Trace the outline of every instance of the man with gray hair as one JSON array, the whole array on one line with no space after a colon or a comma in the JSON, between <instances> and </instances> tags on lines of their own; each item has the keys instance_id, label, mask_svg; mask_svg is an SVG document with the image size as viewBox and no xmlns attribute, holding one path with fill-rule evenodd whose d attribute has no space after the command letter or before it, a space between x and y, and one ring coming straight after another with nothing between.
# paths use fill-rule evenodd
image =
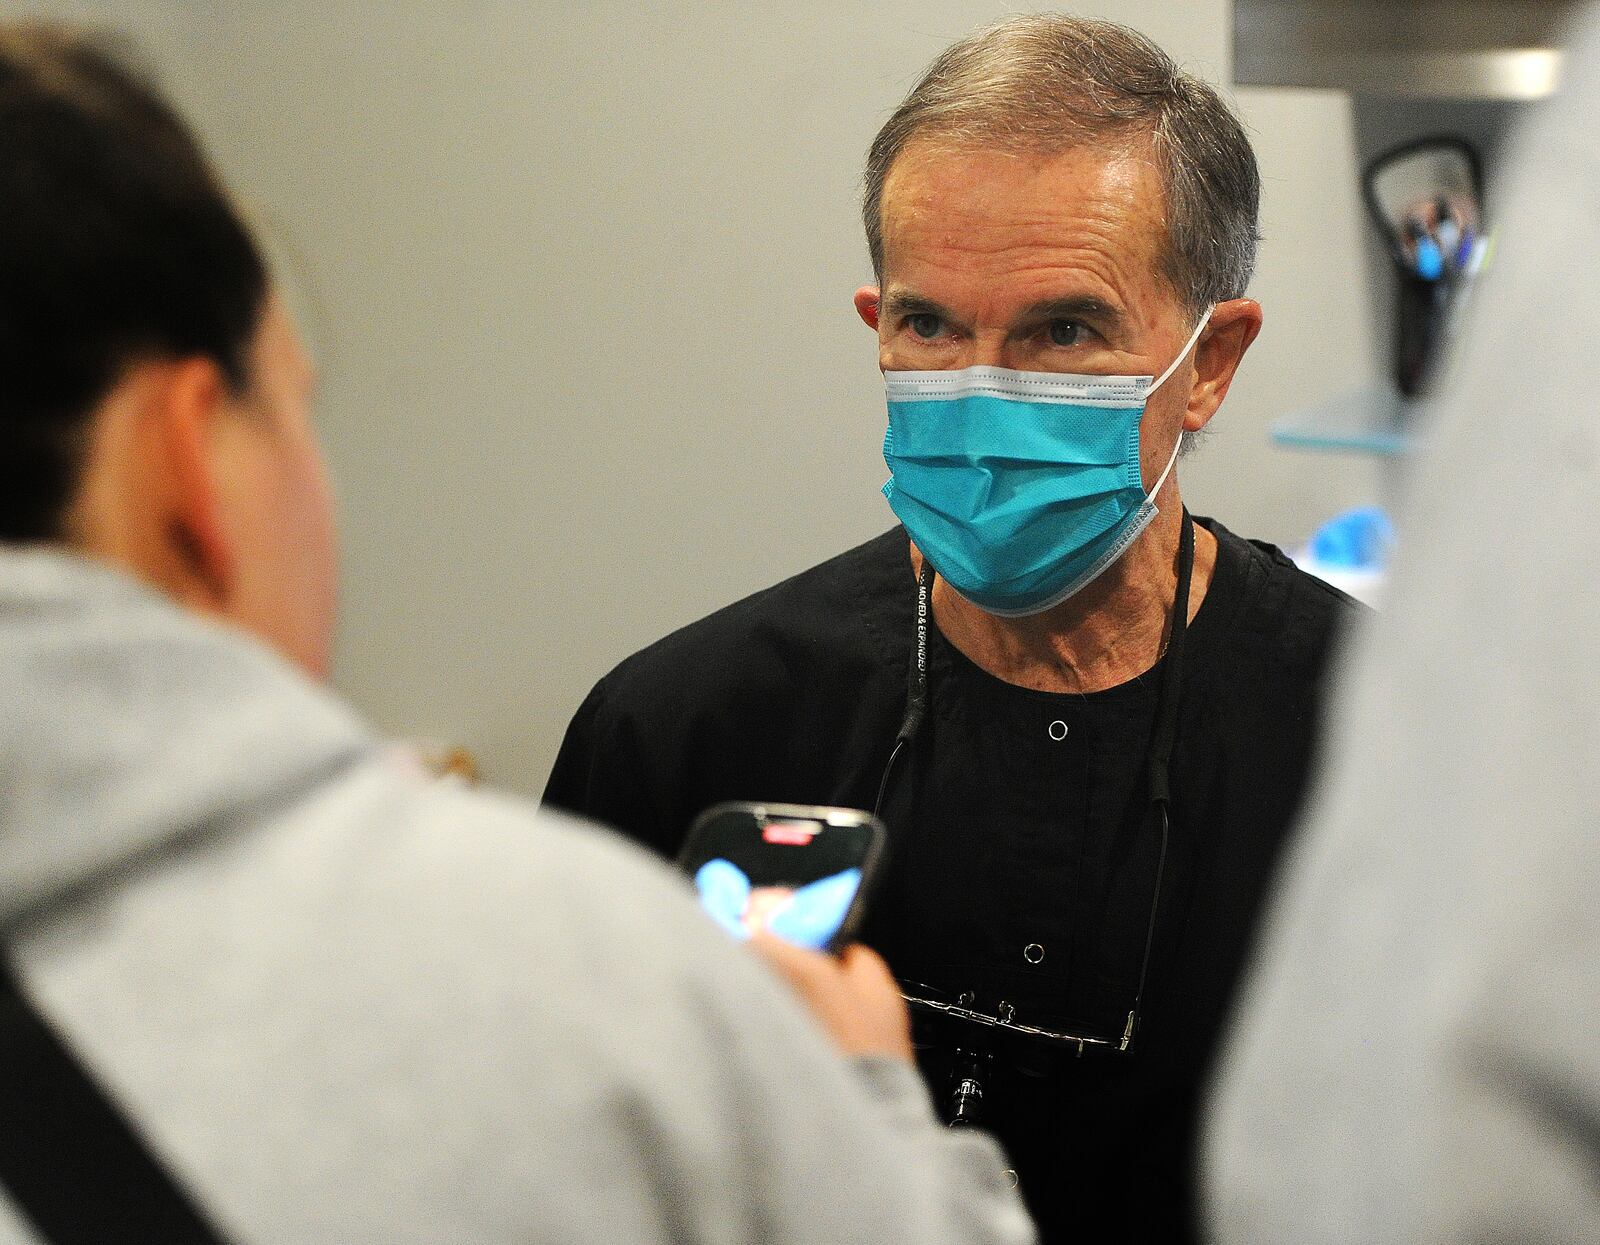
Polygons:
<instances>
[{"instance_id":1,"label":"man with gray hair","mask_svg":"<svg viewBox=\"0 0 1600 1245\"><path fill-rule=\"evenodd\" d=\"M575 716L545 798L610 822L665 853L675 850L698 810L729 797L876 807L891 828L890 864L867 919L865 939L885 955L919 1016L921 1069L950 1121L990 1128L1004 1143L1046 1240L1106 1224L1130 1239L1190 1239L1190 1152L1196 1099L1274 857L1301 799L1329 647L1349 603L1280 555L1183 510L1175 464L1182 441L1212 419L1261 323L1261 308L1244 296L1253 261L1259 177L1248 141L1222 100L1140 35L1109 23L1045 14L1008 20L964 39L939 57L872 143L865 180L865 224L876 279L853 296L858 315L875 333L888 399L886 498L901 524L876 540L697 623L628 660L599 683Z\"/></svg>"}]
</instances>

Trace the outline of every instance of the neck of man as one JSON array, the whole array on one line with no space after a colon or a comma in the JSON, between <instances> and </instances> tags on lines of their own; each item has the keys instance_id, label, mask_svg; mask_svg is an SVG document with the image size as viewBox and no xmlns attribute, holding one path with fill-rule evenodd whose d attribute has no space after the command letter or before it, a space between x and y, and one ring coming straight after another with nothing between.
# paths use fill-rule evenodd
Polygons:
<instances>
[{"instance_id":1,"label":"neck of man","mask_svg":"<svg viewBox=\"0 0 1600 1245\"><path fill-rule=\"evenodd\" d=\"M978 667L1008 683L1039 691L1089 693L1117 686L1153 668L1166 646L1176 589L1183 508L1175 496L1121 558L1090 585L1061 604L1035 615L1011 619L990 614L962 598L941 578L936 578L932 598L934 619L944 637ZM1197 523L1187 618L1193 619L1209 588L1217 558L1217 539ZM914 570L920 575L922 556L913 544L911 552Z\"/></svg>"}]
</instances>

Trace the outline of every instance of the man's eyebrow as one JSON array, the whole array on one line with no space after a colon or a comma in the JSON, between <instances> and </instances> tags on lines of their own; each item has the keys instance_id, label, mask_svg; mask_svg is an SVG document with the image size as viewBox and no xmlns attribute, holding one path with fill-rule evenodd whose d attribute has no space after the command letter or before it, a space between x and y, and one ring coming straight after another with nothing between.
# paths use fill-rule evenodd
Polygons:
<instances>
[{"instance_id":1,"label":"man's eyebrow","mask_svg":"<svg viewBox=\"0 0 1600 1245\"><path fill-rule=\"evenodd\" d=\"M893 289L884 298L880 314L893 318L915 315L930 314L945 319L952 318L947 309L934 301L909 291Z\"/></svg>"},{"instance_id":2,"label":"man's eyebrow","mask_svg":"<svg viewBox=\"0 0 1600 1245\"><path fill-rule=\"evenodd\" d=\"M1115 327L1121 324L1124 317L1120 308L1101 299L1091 296L1071 296L1040 301L1029 306L1019 315L1019 320L1027 322L1061 319L1075 320L1087 319L1108 327Z\"/></svg>"},{"instance_id":3,"label":"man's eyebrow","mask_svg":"<svg viewBox=\"0 0 1600 1245\"><path fill-rule=\"evenodd\" d=\"M1111 330L1121 325L1125 317L1120 307L1089 294L1041 300L1023 309L1017 319L1019 323L1036 323L1055 319L1088 320ZM934 315L946 320L954 320L952 313L936 301L911 291L892 288L884 298L880 314L892 319L924 314Z\"/></svg>"}]
</instances>

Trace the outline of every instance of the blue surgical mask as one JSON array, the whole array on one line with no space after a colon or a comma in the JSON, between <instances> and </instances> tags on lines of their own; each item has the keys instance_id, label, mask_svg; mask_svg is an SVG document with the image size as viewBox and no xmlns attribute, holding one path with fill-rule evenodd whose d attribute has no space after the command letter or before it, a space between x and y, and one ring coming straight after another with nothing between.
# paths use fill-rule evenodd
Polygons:
<instances>
[{"instance_id":1,"label":"blue surgical mask","mask_svg":"<svg viewBox=\"0 0 1600 1245\"><path fill-rule=\"evenodd\" d=\"M1017 371L981 366L952 371L894 371L885 373L889 422L883 453L892 475L882 491L922 554L957 593L987 612L1004 616L1023 616L1049 609L1081 590L1120 558L1158 513L1154 501L1176 461L1178 445L1151 491L1143 488L1139 431L1147 402L1187 356L1208 321L1209 309L1178 356L1160 377L1092 376Z\"/></svg>"}]
</instances>

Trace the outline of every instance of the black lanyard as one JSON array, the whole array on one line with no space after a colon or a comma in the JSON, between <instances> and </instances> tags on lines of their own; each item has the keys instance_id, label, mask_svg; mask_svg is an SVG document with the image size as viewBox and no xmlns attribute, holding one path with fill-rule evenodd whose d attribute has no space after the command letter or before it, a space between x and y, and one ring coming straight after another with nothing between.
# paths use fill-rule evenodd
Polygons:
<instances>
[{"instance_id":1,"label":"black lanyard","mask_svg":"<svg viewBox=\"0 0 1600 1245\"><path fill-rule=\"evenodd\" d=\"M1145 765L1149 811L1159 818L1160 848L1137 990L1117 1050L1128 1051L1138 1024L1156 930L1170 836L1170 763L1176 739L1185 636L1187 630L1194 552L1193 520L1185 509L1182 517L1175 598L1158 694L1156 715ZM881 779L874 812L880 815L896 762L921 729L930 697L927 655L933 570L925 558L919 577L914 641L909 672L906 710Z\"/></svg>"},{"instance_id":2,"label":"black lanyard","mask_svg":"<svg viewBox=\"0 0 1600 1245\"><path fill-rule=\"evenodd\" d=\"M0 954L0 1184L44 1239L57 1245L218 1245L219 1237L87 1071L24 996L5 957Z\"/></svg>"}]
</instances>

